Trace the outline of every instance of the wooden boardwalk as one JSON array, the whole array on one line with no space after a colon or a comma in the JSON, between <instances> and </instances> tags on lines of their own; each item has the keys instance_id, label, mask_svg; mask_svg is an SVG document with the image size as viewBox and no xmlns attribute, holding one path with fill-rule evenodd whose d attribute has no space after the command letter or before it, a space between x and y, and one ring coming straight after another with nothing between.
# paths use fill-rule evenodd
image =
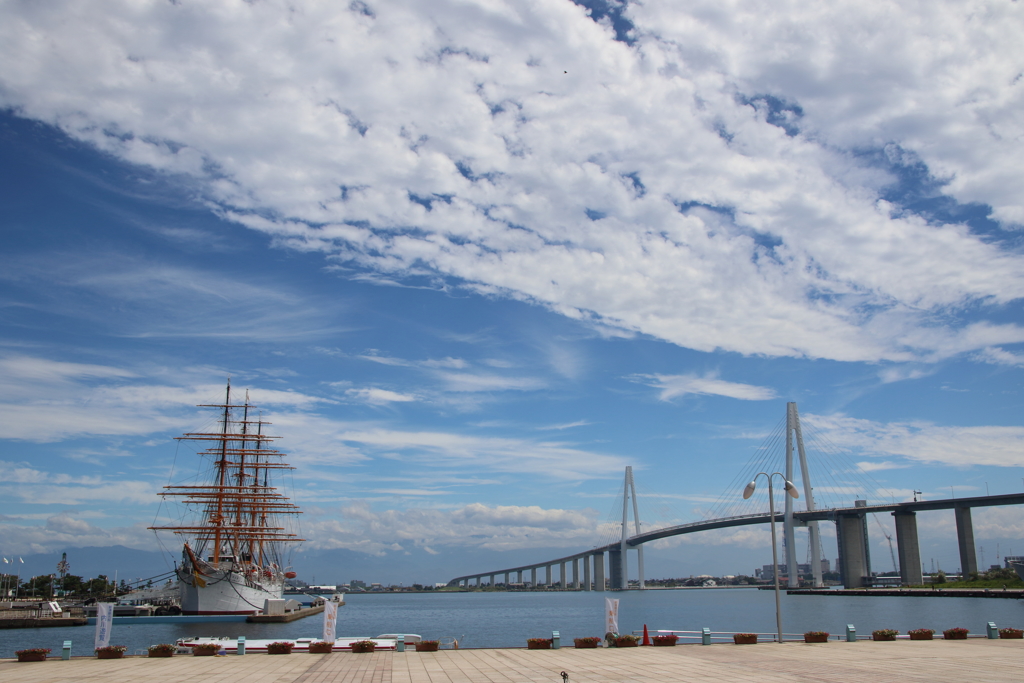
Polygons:
<instances>
[{"instance_id":1,"label":"wooden boardwalk","mask_svg":"<svg viewBox=\"0 0 1024 683\"><path fill-rule=\"evenodd\" d=\"M122 660L100 660L82 657L64 661L54 657L43 663L19 663L10 659L0 660L0 681L7 683L340 683L562 683L561 671L568 673L570 683L613 683L632 681L651 683L773 683L778 682L857 683L1016 683L1020 680L1024 641L974 639L963 641L832 642L818 645L765 643L747 646L721 645L582 650L471 649L433 653L381 652L370 654L335 653L330 655L291 654L287 656L257 655L214 657L178 656L164 660L133 656Z\"/></svg>"}]
</instances>

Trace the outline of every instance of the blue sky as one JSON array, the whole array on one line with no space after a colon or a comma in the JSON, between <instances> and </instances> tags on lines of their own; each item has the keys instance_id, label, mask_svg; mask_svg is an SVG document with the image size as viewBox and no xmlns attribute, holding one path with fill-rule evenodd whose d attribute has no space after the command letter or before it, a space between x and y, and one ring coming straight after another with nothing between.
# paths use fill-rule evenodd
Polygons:
<instances>
[{"instance_id":1,"label":"blue sky","mask_svg":"<svg viewBox=\"0 0 1024 683\"><path fill-rule=\"evenodd\" d=\"M633 465L651 526L699 519L740 494L734 481L794 400L825 452L811 467L820 503L894 499L1014 492L1024 488L1021 374L1024 363L1021 148L1024 138L1020 4L783 3L768 13L757 3L617 4L556 2L311 4L221 2L10 4L1 7L0 162L4 248L0 258L0 461L0 547L5 555L113 545L155 550L156 493L191 455L171 439L208 419L194 404L217 401L227 377L264 409L296 467L291 485L303 515L304 552L349 550L352 558L427 557L437 577L534 560L605 542L624 466ZM748 528L662 542L647 552L651 576L747 572L769 560L767 529ZM1019 508L977 511L976 535L988 562L1024 547ZM924 560L958 565L952 518L937 513L920 518ZM874 535L876 568L887 569L888 548L881 533ZM835 558L834 539L826 531L824 556Z\"/></svg>"}]
</instances>

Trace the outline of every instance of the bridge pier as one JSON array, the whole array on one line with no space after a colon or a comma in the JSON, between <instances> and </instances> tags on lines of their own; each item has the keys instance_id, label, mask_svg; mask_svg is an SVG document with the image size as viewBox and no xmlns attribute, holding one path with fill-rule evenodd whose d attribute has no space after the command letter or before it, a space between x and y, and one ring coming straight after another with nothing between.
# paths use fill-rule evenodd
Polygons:
<instances>
[{"instance_id":1,"label":"bridge pier","mask_svg":"<svg viewBox=\"0 0 1024 683\"><path fill-rule=\"evenodd\" d=\"M530 568L531 576L531 587L537 587L537 567Z\"/></svg>"},{"instance_id":2,"label":"bridge pier","mask_svg":"<svg viewBox=\"0 0 1024 683\"><path fill-rule=\"evenodd\" d=\"M510 576L510 572L505 572L504 577L504 585L506 589L508 589Z\"/></svg>"},{"instance_id":3,"label":"bridge pier","mask_svg":"<svg viewBox=\"0 0 1024 683\"><path fill-rule=\"evenodd\" d=\"M916 520L916 513L912 511L892 512L895 521L901 582L910 585L923 585L923 574L920 553Z\"/></svg>"},{"instance_id":4,"label":"bridge pier","mask_svg":"<svg viewBox=\"0 0 1024 683\"><path fill-rule=\"evenodd\" d=\"M972 521L971 508L967 507L956 506L954 509L957 529L957 534L961 564L961 576L965 579L972 573L978 572Z\"/></svg>"},{"instance_id":5,"label":"bridge pier","mask_svg":"<svg viewBox=\"0 0 1024 683\"><path fill-rule=\"evenodd\" d=\"M605 581L605 561L603 552L593 553L594 567L594 590L602 592L606 590Z\"/></svg>"},{"instance_id":6,"label":"bridge pier","mask_svg":"<svg viewBox=\"0 0 1024 683\"><path fill-rule=\"evenodd\" d=\"M870 572L870 563L867 551L867 537L863 513L838 515L836 520L839 557L841 579L845 588L857 588L865 585L865 578Z\"/></svg>"},{"instance_id":7,"label":"bridge pier","mask_svg":"<svg viewBox=\"0 0 1024 683\"><path fill-rule=\"evenodd\" d=\"M614 590L625 589L625 579L623 575L624 566L623 558L624 556L622 551L618 549L612 549L608 551L610 573L609 589Z\"/></svg>"},{"instance_id":8,"label":"bridge pier","mask_svg":"<svg viewBox=\"0 0 1024 683\"><path fill-rule=\"evenodd\" d=\"M575 590L580 590L580 579L579 575L580 563L580 558L577 557L572 560L572 588Z\"/></svg>"},{"instance_id":9,"label":"bridge pier","mask_svg":"<svg viewBox=\"0 0 1024 683\"><path fill-rule=\"evenodd\" d=\"M564 561L560 563L560 573L559 577L560 579L560 583L559 587L564 590L568 587L567 583L566 568L566 562Z\"/></svg>"},{"instance_id":10,"label":"bridge pier","mask_svg":"<svg viewBox=\"0 0 1024 683\"><path fill-rule=\"evenodd\" d=\"M551 587L553 584L553 565L546 565L545 570L545 574L546 580L544 585L547 587Z\"/></svg>"},{"instance_id":11,"label":"bridge pier","mask_svg":"<svg viewBox=\"0 0 1024 683\"><path fill-rule=\"evenodd\" d=\"M591 570L592 564L592 556L586 555L582 558L583 570L583 591L592 591L592 574Z\"/></svg>"}]
</instances>

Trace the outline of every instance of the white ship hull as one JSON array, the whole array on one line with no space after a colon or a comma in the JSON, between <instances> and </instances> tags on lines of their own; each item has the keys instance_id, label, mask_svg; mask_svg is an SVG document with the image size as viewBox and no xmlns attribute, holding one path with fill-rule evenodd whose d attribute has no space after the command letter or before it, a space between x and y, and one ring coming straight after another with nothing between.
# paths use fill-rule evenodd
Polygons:
<instances>
[{"instance_id":1,"label":"white ship hull","mask_svg":"<svg viewBox=\"0 0 1024 683\"><path fill-rule=\"evenodd\" d=\"M211 568L204 568L203 574L197 582L195 573L179 570L182 613L188 615L247 614L263 611L265 599L280 599L283 594L284 584L283 577L263 577L261 582L246 579L243 573L222 569Z\"/></svg>"}]
</instances>

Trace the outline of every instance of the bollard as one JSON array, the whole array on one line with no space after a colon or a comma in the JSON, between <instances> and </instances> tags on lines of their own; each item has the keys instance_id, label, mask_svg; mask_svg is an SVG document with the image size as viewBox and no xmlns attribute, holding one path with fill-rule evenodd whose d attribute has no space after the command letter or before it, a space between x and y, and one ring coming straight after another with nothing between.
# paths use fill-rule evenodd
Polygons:
<instances>
[{"instance_id":1,"label":"bollard","mask_svg":"<svg viewBox=\"0 0 1024 683\"><path fill-rule=\"evenodd\" d=\"M552 642L551 649L560 649L560 635L559 631L552 631Z\"/></svg>"},{"instance_id":2,"label":"bollard","mask_svg":"<svg viewBox=\"0 0 1024 683\"><path fill-rule=\"evenodd\" d=\"M63 641L62 656L62 660L66 661L70 659L71 653L72 643L71 639Z\"/></svg>"},{"instance_id":3,"label":"bollard","mask_svg":"<svg viewBox=\"0 0 1024 683\"><path fill-rule=\"evenodd\" d=\"M396 652L405 652L405 634L396 634Z\"/></svg>"},{"instance_id":4,"label":"bollard","mask_svg":"<svg viewBox=\"0 0 1024 683\"><path fill-rule=\"evenodd\" d=\"M998 639L999 635L997 627L995 623L991 621L987 623L987 639Z\"/></svg>"},{"instance_id":5,"label":"bollard","mask_svg":"<svg viewBox=\"0 0 1024 683\"><path fill-rule=\"evenodd\" d=\"M846 642L856 642L856 631L854 625L848 624L846 628Z\"/></svg>"},{"instance_id":6,"label":"bollard","mask_svg":"<svg viewBox=\"0 0 1024 683\"><path fill-rule=\"evenodd\" d=\"M237 642L237 655L245 655L245 646L246 640L245 636L239 636Z\"/></svg>"},{"instance_id":7,"label":"bollard","mask_svg":"<svg viewBox=\"0 0 1024 683\"><path fill-rule=\"evenodd\" d=\"M703 627L702 630L702 645L711 645L711 633L709 627Z\"/></svg>"}]
</instances>

